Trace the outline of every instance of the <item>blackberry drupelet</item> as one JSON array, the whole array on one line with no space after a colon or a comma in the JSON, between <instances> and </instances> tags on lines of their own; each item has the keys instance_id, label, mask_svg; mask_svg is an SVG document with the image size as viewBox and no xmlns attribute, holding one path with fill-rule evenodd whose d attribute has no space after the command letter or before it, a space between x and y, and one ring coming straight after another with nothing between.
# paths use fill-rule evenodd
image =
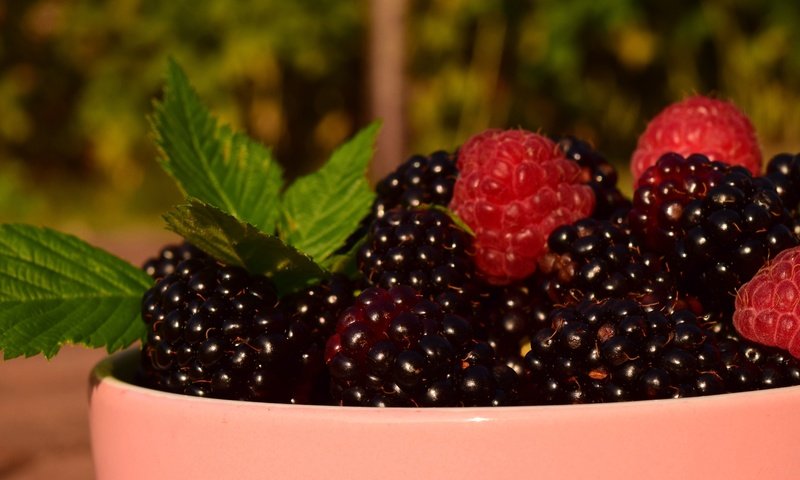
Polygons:
<instances>
[{"instance_id":1,"label":"blackberry drupelet","mask_svg":"<svg viewBox=\"0 0 800 480\"><path fill-rule=\"evenodd\" d=\"M222 265L209 258L182 261L173 273L166 276L143 296L142 317L148 328L148 334L142 348L140 380L145 386L175 393L240 400L297 403L314 403L326 400L317 396L318 375L324 374L323 354L325 338L304 321L282 313L274 286L267 277L248 274L244 269Z\"/></svg>"},{"instance_id":2,"label":"blackberry drupelet","mask_svg":"<svg viewBox=\"0 0 800 480\"><path fill-rule=\"evenodd\" d=\"M357 253L358 267L370 285L389 288L395 285L410 285L431 300L443 295L442 301L456 303L469 301L469 293L475 284L474 264L472 260L472 240L469 234L456 225L446 213L437 209L411 210L396 209L386 212L384 216L373 223L365 242ZM453 305L451 311L459 311L463 305Z\"/></svg>"},{"instance_id":3,"label":"blackberry drupelet","mask_svg":"<svg viewBox=\"0 0 800 480\"><path fill-rule=\"evenodd\" d=\"M566 136L557 140L559 146L565 153L566 157L575 161L581 168L581 178L583 183L587 184L593 189L595 196L595 207L591 218L611 221L618 224L624 222L632 204L617 187L618 175L616 168L599 152L593 149L591 145L573 136Z\"/></svg>"},{"instance_id":4,"label":"blackberry drupelet","mask_svg":"<svg viewBox=\"0 0 800 480\"><path fill-rule=\"evenodd\" d=\"M142 269L157 281L174 272L178 264L185 260L196 258L205 258L208 256L198 248L188 242L184 242L180 244L172 244L164 246L156 257L150 258L143 264Z\"/></svg>"},{"instance_id":5,"label":"blackberry drupelet","mask_svg":"<svg viewBox=\"0 0 800 480\"><path fill-rule=\"evenodd\" d=\"M548 252L541 260L539 266L543 288L552 303L564 305L573 304L585 299L597 301L608 298L629 298L637 301L648 310L668 310L674 307L677 299L677 288L674 279L658 255L648 252L630 235L629 231L608 221L603 221L589 218L557 228L548 239Z\"/></svg>"},{"instance_id":6,"label":"blackberry drupelet","mask_svg":"<svg viewBox=\"0 0 800 480\"><path fill-rule=\"evenodd\" d=\"M752 277L765 261L785 249L798 244L798 239L793 232L791 219L772 183L766 177L754 177L743 167L711 162L703 155L692 155L686 159L676 154L667 154L643 174L634 196L634 202L630 217L631 228L635 236L658 253L665 255L668 265L678 278L679 285L691 295L696 295L710 311L731 312L736 289Z\"/></svg>"},{"instance_id":7,"label":"blackberry drupelet","mask_svg":"<svg viewBox=\"0 0 800 480\"><path fill-rule=\"evenodd\" d=\"M443 313L437 304L425 298L410 287L399 285L387 290L375 287L369 288L359 295L355 303L340 316L335 333L328 341L325 355L331 378L332 397L341 405L366 406L472 406L511 405L516 402L516 372L496 362L492 348L486 343L474 340L469 323L460 316Z\"/></svg>"},{"instance_id":8,"label":"blackberry drupelet","mask_svg":"<svg viewBox=\"0 0 800 480\"><path fill-rule=\"evenodd\" d=\"M718 345L724 369L722 374L725 382L727 391L733 392L757 390L789 386L800 385L800 361L784 350L772 347L761 345L743 338L736 332L730 319L722 319L709 324L708 328Z\"/></svg>"},{"instance_id":9,"label":"blackberry drupelet","mask_svg":"<svg viewBox=\"0 0 800 480\"><path fill-rule=\"evenodd\" d=\"M611 299L601 302L584 301L577 305L553 309L549 317L552 326L541 328L531 336L531 349L526 355L526 374L520 388L530 396L522 400L534 404L591 403L697 396L724 392L719 354L697 317L685 309L669 314L653 311L647 312L643 306L630 299Z\"/></svg>"}]
</instances>

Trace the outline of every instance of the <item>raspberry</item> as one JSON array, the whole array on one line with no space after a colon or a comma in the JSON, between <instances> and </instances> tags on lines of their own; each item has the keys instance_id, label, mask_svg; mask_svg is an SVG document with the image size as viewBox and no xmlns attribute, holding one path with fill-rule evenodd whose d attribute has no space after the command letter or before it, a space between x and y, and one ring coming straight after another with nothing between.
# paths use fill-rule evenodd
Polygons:
<instances>
[{"instance_id":1,"label":"raspberry","mask_svg":"<svg viewBox=\"0 0 800 480\"><path fill-rule=\"evenodd\" d=\"M676 303L676 288L675 281L659 257L644 250L628 231L610 222L593 219L582 219L554 230L548 239L548 251L539 263L539 269L543 279L543 287L553 304L573 304L585 299L597 301L608 298L628 298L636 300L650 310L671 309Z\"/></svg>"},{"instance_id":2,"label":"raspberry","mask_svg":"<svg viewBox=\"0 0 800 480\"><path fill-rule=\"evenodd\" d=\"M753 278L739 289L736 296L733 323L736 329L743 337L761 344L785 349L795 357L800 359L800 246L783 251L762 267Z\"/></svg>"},{"instance_id":3,"label":"raspberry","mask_svg":"<svg viewBox=\"0 0 800 480\"><path fill-rule=\"evenodd\" d=\"M531 338L531 348L526 357L526 375L520 388L529 394L528 402L538 404L587 403L684 397L724 393L725 385L720 373L723 368L717 351L709 334L704 330L700 319L688 311L683 310L668 314L653 311L648 313L643 306L632 300L612 299L600 302L585 301L573 306L557 308L549 315L550 325L535 332Z\"/></svg>"},{"instance_id":4,"label":"raspberry","mask_svg":"<svg viewBox=\"0 0 800 480\"><path fill-rule=\"evenodd\" d=\"M179 244L170 244L163 247L157 256L149 259L143 264L142 269L157 281L174 272L177 266L180 262L194 258L205 258L208 256L195 246L187 242Z\"/></svg>"},{"instance_id":5,"label":"raspberry","mask_svg":"<svg viewBox=\"0 0 800 480\"><path fill-rule=\"evenodd\" d=\"M753 276L766 260L784 249L797 245L798 241L792 230L792 222L773 185L766 177L754 177L742 166L728 166L696 154L684 160L679 154L667 154L645 172L635 193L630 218L632 232L655 252L664 255L671 270L677 277L681 290L696 297L711 311L731 313L733 309L733 300L736 290Z\"/></svg>"},{"instance_id":6,"label":"raspberry","mask_svg":"<svg viewBox=\"0 0 800 480\"><path fill-rule=\"evenodd\" d=\"M594 195L591 188L580 183L580 166L569 160L553 141L542 135L522 130L488 130L466 141L459 153L458 166L460 173L455 183L453 199L449 205L475 233L475 261L478 269L490 283L505 284L526 277L535 271L537 261L545 251L547 235L556 227L590 215L594 207Z\"/></svg>"},{"instance_id":7,"label":"raspberry","mask_svg":"<svg viewBox=\"0 0 800 480\"><path fill-rule=\"evenodd\" d=\"M630 210L631 203L617 187L618 175L616 168L586 142L571 136L567 136L558 140L559 147L564 151L566 157L576 162L581 167L580 181L593 189L596 201L594 210L591 217L603 220L610 220L616 223L622 223Z\"/></svg>"},{"instance_id":8,"label":"raspberry","mask_svg":"<svg viewBox=\"0 0 800 480\"><path fill-rule=\"evenodd\" d=\"M693 96L668 106L652 119L640 137L631 161L631 172L635 181L649 167L653 165L664 153L673 152L686 156L695 153L703 154L716 161L723 161L732 165L741 165L755 175L761 172L762 157L754 128L750 121L733 103L703 96Z\"/></svg>"},{"instance_id":9,"label":"raspberry","mask_svg":"<svg viewBox=\"0 0 800 480\"><path fill-rule=\"evenodd\" d=\"M474 341L468 321L456 315L445 315L437 305L406 286L395 286L388 290L375 287L367 289L358 296L354 305L345 310L339 319L335 334L329 338L326 348L326 359L332 380L333 399L343 405L382 406L482 406L515 404L516 372L496 362L492 348L484 342Z\"/></svg>"},{"instance_id":10,"label":"raspberry","mask_svg":"<svg viewBox=\"0 0 800 480\"><path fill-rule=\"evenodd\" d=\"M175 272L165 277L143 296L142 317L149 331L141 353L140 381L148 387L182 394L241 400L295 403L318 403L328 401L320 396L319 378L325 371L323 359L325 336L300 318L284 315L281 310L274 286L267 277L248 274L244 269L222 265L209 258L182 261L176 268Z\"/></svg>"}]
</instances>

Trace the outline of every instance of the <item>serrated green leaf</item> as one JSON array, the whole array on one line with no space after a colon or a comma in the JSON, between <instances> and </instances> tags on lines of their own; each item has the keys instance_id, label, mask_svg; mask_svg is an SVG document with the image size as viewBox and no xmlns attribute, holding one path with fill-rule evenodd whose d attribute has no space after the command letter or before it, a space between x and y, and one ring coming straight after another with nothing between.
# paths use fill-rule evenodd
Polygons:
<instances>
[{"instance_id":1,"label":"serrated green leaf","mask_svg":"<svg viewBox=\"0 0 800 480\"><path fill-rule=\"evenodd\" d=\"M22 355L29 356L41 353L49 358L56 354L63 344L80 344L91 347L105 347L110 352L127 346L143 336L145 326L140 317L141 298L153 282L147 274L126 262L75 237L48 229L22 225L0 225L0 347L6 359Z\"/></svg>"},{"instance_id":2,"label":"serrated green leaf","mask_svg":"<svg viewBox=\"0 0 800 480\"><path fill-rule=\"evenodd\" d=\"M327 275L312 259L286 244L279 237L262 232L252 225L240 221L228 214L214 207L192 199L188 204L177 206L164 215L168 228L211 255L226 264L242 266L246 268L252 273L263 274L273 279L281 294L291 292L308 284L311 280L323 278Z\"/></svg>"},{"instance_id":3,"label":"serrated green leaf","mask_svg":"<svg viewBox=\"0 0 800 480\"><path fill-rule=\"evenodd\" d=\"M368 212L374 197L366 176L368 165L373 155L375 139L379 129L379 123L374 123L360 131L357 135L337 149L325 165L316 172L298 179L288 188L283 196L283 214L279 222L279 232L284 241L305 252L321 264L325 264L328 258L338 250Z\"/></svg>"},{"instance_id":4,"label":"serrated green leaf","mask_svg":"<svg viewBox=\"0 0 800 480\"><path fill-rule=\"evenodd\" d=\"M186 195L210 204L244 222L249 223L266 232L274 232L279 214L280 191L283 184L283 175L279 164L273 158L270 150L244 134L235 132L226 127L220 127L192 88L185 74L175 62L170 62L163 102L157 103L151 120L157 143L162 153L160 164L175 180Z\"/></svg>"}]
</instances>

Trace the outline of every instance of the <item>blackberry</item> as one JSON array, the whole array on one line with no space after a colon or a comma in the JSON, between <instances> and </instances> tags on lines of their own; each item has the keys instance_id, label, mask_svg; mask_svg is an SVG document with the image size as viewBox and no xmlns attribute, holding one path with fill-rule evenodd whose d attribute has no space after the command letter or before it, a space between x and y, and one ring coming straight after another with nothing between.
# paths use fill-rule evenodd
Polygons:
<instances>
[{"instance_id":1,"label":"blackberry","mask_svg":"<svg viewBox=\"0 0 800 480\"><path fill-rule=\"evenodd\" d=\"M521 387L530 397L525 401L535 404L591 403L697 396L724 392L724 383L720 375L721 365L718 352L698 318L689 311L683 310L668 314L655 311L647 312L643 306L630 299L611 299L600 302L585 301L576 305L553 309L549 317L550 325L535 332L531 338L531 349L526 355L526 376Z\"/></svg>"},{"instance_id":2,"label":"blackberry","mask_svg":"<svg viewBox=\"0 0 800 480\"><path fill-rule=\"evenodd\" d=\"M576 162L581 168L581 175L582 183L587 184L593 189L595 196L595 207L591 218L611 221L615 223L623 223L631 207L631 203L617 187L618 179L618 174L615 167L600 153L592 148L588 143L572 136L566 136L557 140L559 146L564 152L566 156Z\"/></svg>"},{"instance_id":3,"label":"blackberry","mask_svg":"<svg viewBox=\"0 0 800 480\"><path fill-rule=\"evenodd\" d=\"M548 239L548 253L540 260L539 271L543 278L543 288L553 304L573 304L585 299L598 300L609 298L630 298L637 301L649 310L670 309L675 305L677 294L675 281L658 255L648 252L631 236L629 231L608 221L592 219L583 219L568 225L561 226L552 232Z\"/></svg>"},{"instance_id":4,"label":"blackberry","mask_svg":"<svg viewBox=\"0 0 800 480\"><path fill-rule=\"evenodd\" d=\"M140 382L148 387L181 394L241 400L294 403L315 403L324 399L315 398L317 378L324 370L323 353L325 340L308 323L282 313L274 285L265 276L251 275L242 268L222 265L210 258L192 258L177 265L175 272L166 276L143 296L142 317L149 331L141 352Z\"/></svg>"},{"instance_id":5,"label":"blackberry","mask_svg":"<svg viewBox=\"0 0 800 480\"><path fill-rule=\"evenodd\" d=\"M741 337L735 330L730 319L721 319L716 322L710 324L709 328L718 345L724 369L723 377L728 391L734 392L767 389L787 386L800 385L800 361L781 349L757 344Z\"/></svg>"},{"instance_id":6,"label":"blackberry","mask_svg":"<svg viewBox=\"0 0 800 480\"><path fill-rule=\"evenodd\" d=\"M398 207L406 209L418 208L424 205L437 205L444 206L448 205L452 197L454 184L458 173L456 162L457 155L438 150L428 156L418 155L411 156L394 171L376 184L376 198L372 207L372 214L374 218L383 218L386 212Z\"/></svg>"},{"instance_id":7,"label":"blackberry","mask_svg":"<svg viewBox=\"0 0 800 480\"><path fill-rule=\"evenodd\" d=\"M754 177L744 168L710 161L702 155L692 155L686 159L676 154L667 154L643 174L635 194L630 219L632 231L644 243L665 256L669 266L678 277L679 284L690 294L695 295L712 311L731 312L736 289L752 277L765 261L784 249L798 244L798 239L793 232L790 218L773 184L765 177Z\"/></svg>"},{"instance_id":8,"label":"blackberry","mask_svg":"<svg viewBox=\"0 0 800 480\"><path fill-rule=\"evenodd\" d=\"M185 260L196 258L207 258L207 255L198 248L188 242L184 242L180 244L171 244L164 246L156 257L150 258L143 264L142 269L157 281L174 272L178 264Z\"/></svg>"},{"instance_id":9,"label":"blackberry","mask_svg":"<svg viewBox=\"0 0 800 480\"><path fill-rule=\"evenodd\" d=\"M463 315L471 320L477 338L488 342L501 362L515 370L518 374L522 374L524 368L523 351L527 344L530 332L546 325L547 316L553 307L552 303L547 297L541 287L541 280L537 273L529 278L503 286L486 285L474 302L471 311L464 311Z\"/></svg>"},{"instance_id":10,"label":"blackberry","mask_svg":"<svg viewBox=\"0 0 800 480\"><path fill-rule=\"evenodd\" d=\"M410 157L392 172L377 183L375 188L376 194L370 213L363 218L358 227L346 241L340 252L349 252L367 232L374 220L383 218L391 209L414 209L428 205L447 206L452 198L454 185L458 172L456 164L457 154L443 151L437 151L427 156L417 154Z\"/></svg>"},{"instance_id":11,"label":"blackberry","mask_svg":"<svg viewBox=\"0 0 800 480\"><path fill-rule=\"evenodd\" d=\"M314 343L314 348L305 353L301 358L305 372L313 373L300 383L307 385L312 384L313 390L311 396L315 403L330 403L329 392L329 378L326 368L318 375L319 353L324 352L325 342L334 332L338 317L345 309L353 304L358 290L362 287L361 282L352 280L342 274L334 274L330 278L317 283L297 292L284 296L280 301L278 307L280 311L289 322L302 324L308 328L308 332Z\"/></svg>"},{"instance_id":12,"label":"blackberry","mask_svg":"<svg viewBox=\"0 0 800 480\"><path fill-rule=\"evenodd\" d=\"M359 250L357 255L358 267L370 285L389 288L395 285L409 285L429 298L435 298L441 295L449 296L448 301L453 301L452 296L468 298L468 291L475 283L474 265L472 259L472 240L468 233L457 226L446 213L436 209L414 210L400 210L387 211L383 217L374 221L364 244Z\"/></svg>"},{"instance_id":13,"label":"blackberry","mask_svg":"<svg viewBox=\"0 0 800 480\"><path fill-rule=\"evenodd\" d=\"M469 323L461 316L444 314L437 304L425 298L410 287L400 285L387 290L375 287L369 288L360 294L355 303L340 316L335 333L327 342L326 359L332 381L332 394L335 401L342 405L367 406L400 406L409 407L510 405L516 403L516 372L496 362L492 348L487 343L474 340Z\"/></svg>"},{"instance_id":14,"label":"blackberry","mask_svg":"<svg viewBox=\"0 0 800 480\"><path fill-rule=\"evenodd\" d=\"M638 180L633 199L633 204L629 216L629 222L632 232L650 249L657 252L669 252L674 245L677 237L683 233L682 215L690 202L705 195L709 189L718 184L728 166L720 162L713 162L703 155L691 155L685 158L678 154L670 153L662 156L655 165L647 169Z\"/></svg>"},{"instance_id":15,"label":"blackberry","mask_svg":"<svg viewBox=\"0 0 800 480\"><path fill-rule=\"evenodd\" d=\"M768 163L766 169L766 177L772 181L784 205L787 209L793 221L793 229L796 235L800 235L800 153L794 155L786 153L782 153L773 157Z\"/></svg>"}]
</instances>

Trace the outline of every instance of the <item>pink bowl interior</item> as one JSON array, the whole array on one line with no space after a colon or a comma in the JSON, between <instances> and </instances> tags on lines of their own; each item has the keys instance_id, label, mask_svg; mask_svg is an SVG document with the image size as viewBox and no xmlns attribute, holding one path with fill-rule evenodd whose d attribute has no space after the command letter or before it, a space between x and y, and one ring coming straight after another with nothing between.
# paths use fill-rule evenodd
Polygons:
<instances>
[{"instance_id":1,"label":"pink bowl interior","mask_svg":"<svg viewBox=\"0 0 800 480\"><path fill-rule=\"evenodd\" d=\"M90 392L90 424L97 479L265 479L373 479L442 478L631 479L722 478L800 479L800 387L795 387L698 398L608 404L487 408L394 409L268 404L197 398L159 392L130 384L138 353L126 350L103 361L92 372Z\"/></svg>"}]
</instances>

